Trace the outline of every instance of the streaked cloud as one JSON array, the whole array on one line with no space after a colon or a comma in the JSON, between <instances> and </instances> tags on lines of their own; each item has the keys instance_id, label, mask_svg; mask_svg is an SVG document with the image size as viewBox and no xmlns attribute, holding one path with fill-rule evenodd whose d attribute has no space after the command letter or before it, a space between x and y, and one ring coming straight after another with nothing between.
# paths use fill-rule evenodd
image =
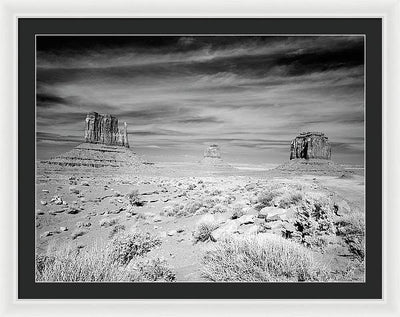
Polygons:
<instances>
[{"instance_id":1,"label":"streaked cloud","mask_svg":"<svg viewBox=\"0 0 400 317\"><path fill-rule=\"evenodd\" d=\"M328 37L38 37L37 68L37 120L38 140L66 141L82 139L85 114L90 111L115 114L122 121L128 121L130 144L143 154L184 157L185 153L191 157L201 156L205 145L209 143L220 143L226 152L227 160L262 163L275 163L287 159L290 140L303 131L321 131L327 134L333 145L333 158L341 162L362 163L364 139L364 76L363 37L346 36ZM40 157L48 156L46 149L38 146Z\"/></svg>"}]
</instances>

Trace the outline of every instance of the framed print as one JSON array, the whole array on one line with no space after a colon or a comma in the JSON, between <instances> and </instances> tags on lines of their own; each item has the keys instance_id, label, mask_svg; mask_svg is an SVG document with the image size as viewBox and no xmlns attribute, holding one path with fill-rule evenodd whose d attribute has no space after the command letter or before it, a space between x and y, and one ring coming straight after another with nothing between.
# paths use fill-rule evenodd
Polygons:
<instances>
[{"instance_id":1,"label":"framed print","mask_svg":"<svg viewBox=\"0 0 400 317\"><path fill-rule=\"evenodd\" d=\"M382 20L377 18L353 19L53 19L22 18L18 20L18 31L19 183L18 226L18 297L22 299L196 299L249 298L268 299L382 299L382 142Z\"/></svg>"},{"instance_id":2,"label":"framed print","mask_svg":"<svg viewBox=\"0 0 400 317\"><path fill-rule=\"evenodd\" d=\"M1 316L86 316L90 315L187 316L322 316L397 316L399 312L399 246L397 242L399 169L398 128L399 38L399 1L308 1L306 5L296 0L255 2L181 1L97 1L95 6L83 1L1 0L0 5L3 44L0 50L2 141L0 163L2 167L0 207L1 211L0 306Z\"/></svg>"}]
</instances>

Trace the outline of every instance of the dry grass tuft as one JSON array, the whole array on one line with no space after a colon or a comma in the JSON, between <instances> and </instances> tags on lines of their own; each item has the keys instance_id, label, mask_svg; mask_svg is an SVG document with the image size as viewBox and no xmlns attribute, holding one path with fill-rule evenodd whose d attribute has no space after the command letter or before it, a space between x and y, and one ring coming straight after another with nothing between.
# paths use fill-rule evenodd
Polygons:
<instances>
[{"instance_id":1,"label":"dry grass tuft","mask_svg":"<svg viewBox=\"0 0 400 317\"><path fill-rule=\"evenodd\" d=\"M96 245L82 250L74 248L70 245L58 246L57 250L49 250L47 254L36 255L36 281L57 282L119 282L156 281L175 281L175 275L164 260L156 259L149 260L142 257L154 247L159 244L159 240L155 239L146 233L130 233L116 236L111 242L105 245L101 246Z\"/></svg>"},{"instance_id":2,"label":"dry grass tuft","mask_svg":"<svg viewBox=\"0 0 400 317\"><path fill-rule=\"evenodd\" d=\"M217 224L214 216L209 214L202 217L197 224L195 231L193 233L194 242L196 243L200 241L200 242L204 242L210 240L211 240L211 234L214 230L218 228L218 224Z\"/></svg>"},{"instance_id":3,"label":"dry grass tuft","mask_svg":"<svg viewBox=\"0 0 400 317\"><path fill-rule=\"evenodd\" d=\"M114 239L110 241L110 250L109 254L111 258L111 261L115 262L119 264L128 264L133 258L137 256L141 256L148 252L155 247L161 245L161 240L158 238L153 236L149 233L144 233L137 231L139 232L123 232L117 235L116 235Z\"/></svg>"},{"instance_id":4,"label":"dry grass tuft","mask_svg":"<svg viewBox=\"0 0 400 317\"><path fill-rule=\"evenodd\" d=\"M286 282L309 281L324 281L327 277L327 273L323 266L319 265L313 257L311 251L298 244L276 236L264 235L242 238L239 237L226 239L217 244L215 248L206 252L203 258L203 272L204 276L213 281L223 282L236 281L267 282Z\"/></svg>"},{"instance_id":5,"label":"dry grass tuft","mask_svg":"<svg viewBox=\"0 0 400 317\"><path fill-rule=\"evenodd\" d=\"M135 189L126 194L126 198L128 199L130 204L133 206L143 206L145 202L141 201L139 191L138 189Z\"/></svg>"},{"instance_id":6,"label":"dry grass tuft","mask_svg":"<svg viewBox=\"0 0 400 317\"><path fill-rule=\"evenodd\" d=\"M118 218L104 218L99 221L99 225L102 227L110 227L116 224L117 224L118 220Z\"/></svg>"}]
</instances>

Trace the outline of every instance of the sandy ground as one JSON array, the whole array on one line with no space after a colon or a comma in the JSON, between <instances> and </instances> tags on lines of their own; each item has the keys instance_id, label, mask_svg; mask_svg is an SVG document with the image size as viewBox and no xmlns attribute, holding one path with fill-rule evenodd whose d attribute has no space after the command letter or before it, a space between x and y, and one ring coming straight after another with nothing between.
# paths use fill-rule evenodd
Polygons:
<instances>
[{"instance_id":1,"label":"sandy ground","mask_svg":"<svg viewBox=\"0 0 400 317\"><path fill-rule=\"evenodd\" d=\"M36 204L36 247L38 253L45 253L49 247L54 248L65 242L81 248L95 244L107 243L112 226L106 227L100 225L100 221L105 218L114 218L119 225L124 225L127 230L135 228L152 233L162 238L162 245L149 253L148 257L162 257L172 266L176 274L177 281L205 281L201 274L201 257L204 251L216 242L194 243L192 235L199 220L204 215L198 214L177 217L166 215L165 210L176 204L184 204L217 192L217 196L223 199L227 197L233 201L249 203L254 195L252 187L261 188L273 183L296 185L330 193L337 199L342 199L348 203L351 208L357 208L364 212L364 176L355 174L349 177L305 175L283 175L272 171L210 170L188 165L172 169L155 167L142 173L125 171L121 169L71 168L53 167L39 164L37 169ZM324 260L337 267L345 266L350 255L344 248L334 249L323 254ZM137 189L143 206L131 206L126 196L130 191ZM79 227L84 229L88 232L74 240L70 234ZM228 210L218 215L223 221L228 221L232 215L232 211ZM264 220L255 218L255 222Z\"/></svg>"}]
</instances>

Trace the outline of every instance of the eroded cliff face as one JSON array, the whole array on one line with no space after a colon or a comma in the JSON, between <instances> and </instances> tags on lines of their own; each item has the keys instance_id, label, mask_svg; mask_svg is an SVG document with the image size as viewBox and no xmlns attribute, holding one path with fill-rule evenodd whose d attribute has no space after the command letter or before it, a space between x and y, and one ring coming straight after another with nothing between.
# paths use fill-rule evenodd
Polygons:
<instances>
[{"instance_id":1,"label":"eroded cliff face","mask_svg":"<svg viewBox=\"0 0 400 317\"><path fill-rule=\"evenodd\" d=\"M331 146L327 137L323 133L319 132L305 132L307 133L302 133L294 139L291 143L290 155L290 159L322 159L331 160Z\"/></svg>"},{"instance_id":2,"label":"eroded cliff face","mask_svg":"<svg viewBox=\"0 0 400 317\"><path fill-rule=\"evenodd\" d=\"M98 143L108 145L117 145L122 146L129 147L127 132L127 125L125 121L124 128L120 130L119 128L118 119L112 115L106 114L103 115L96 112L88 113L85 122L85 142L90 143Z\"/></svg>"}]
</instances>

